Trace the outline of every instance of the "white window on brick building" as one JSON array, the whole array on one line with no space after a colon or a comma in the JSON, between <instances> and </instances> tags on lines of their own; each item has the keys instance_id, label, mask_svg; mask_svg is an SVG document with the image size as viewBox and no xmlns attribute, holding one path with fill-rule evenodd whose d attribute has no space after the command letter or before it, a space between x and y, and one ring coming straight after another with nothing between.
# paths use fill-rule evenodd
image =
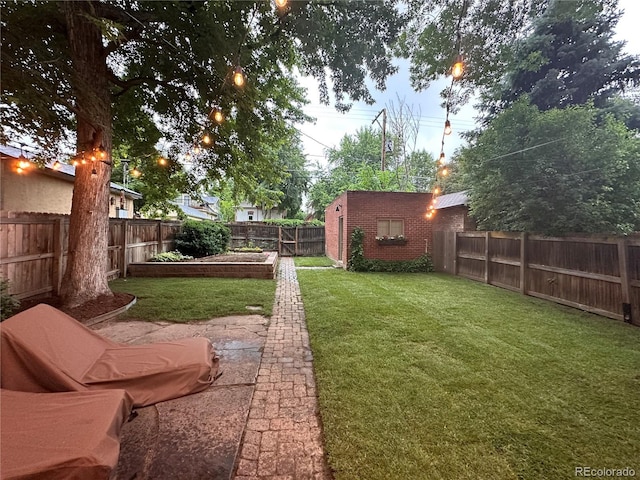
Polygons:
<instances>
[{"instance_id":1,"label":"white window on brick building","mask_svg":"<svg viewBox=\"0 0 640 480\"><path fill-rule=\"evenodd\" d=\"M378 219L377 224L377 234L376 236L380 238L385 237L393 237L404 236L404 220L400 219Z\"/></svg>"}]
</instances>

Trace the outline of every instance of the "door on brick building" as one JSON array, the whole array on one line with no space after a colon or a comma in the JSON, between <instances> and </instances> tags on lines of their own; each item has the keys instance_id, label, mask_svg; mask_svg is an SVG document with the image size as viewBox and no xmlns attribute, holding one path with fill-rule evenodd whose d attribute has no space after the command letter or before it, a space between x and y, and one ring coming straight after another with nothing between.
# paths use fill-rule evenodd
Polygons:
<instances>
[{"instance_id":1,"label":"door on brick building","mask_svg":"<svg viewBox=\"0 0 640 480\"><path fill-rule=\"evenodd\" d=\"M339 261L343 261L343 227L344 229L343 220L343 216L339 216L338 235L338 259Z\"/></svg>"}]
</instances>

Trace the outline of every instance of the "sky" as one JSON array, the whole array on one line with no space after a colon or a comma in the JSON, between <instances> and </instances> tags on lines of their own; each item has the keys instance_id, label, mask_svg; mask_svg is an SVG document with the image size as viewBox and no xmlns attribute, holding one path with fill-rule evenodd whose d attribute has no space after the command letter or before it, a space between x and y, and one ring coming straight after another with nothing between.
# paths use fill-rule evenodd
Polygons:
<instances>
[{"instance_id":1,"label":"sky","mask_svg":"<svg viewBox=\"0 0 640 480\"><path fill-rule=\"evenodd\" d=\"M326 166L325 151L331 148L337 148L341 139L346 135L354 135L360 128L370 126L380 111L392 102L397 106L399 98L415 113L420 112L420 127L416 147L430 152L435 158L439 156L446 111L441 106L440 91L450 83L450 77L434 82L426 91L414 92L410 85L409 74L409 63L405 60L397 60L393 63L399 67L399 71L388 79L386 90L382 92L375 90L371 92L377 103L370 105L357 101L348 113L340 113L333 107L320 104L317 83L312 79L307 77L301 78L300 82L308 91L308 98L311 103L305 108L305 112L317 121L297 126L302 134L303 147L309 165L321 164ZM619 8L625 11L616 28L616 40L626 40L625 52L640 55L640 35L635 31L640 14L640 2L636 0L619 0ZM447 157L451 156L457 147L465 144L459 135L461 131L470 130L476 127L474 118L476 114L471 102L454 115L449 116L454 132L445 138L444 150Z\"/></svg>"}]
</instances>

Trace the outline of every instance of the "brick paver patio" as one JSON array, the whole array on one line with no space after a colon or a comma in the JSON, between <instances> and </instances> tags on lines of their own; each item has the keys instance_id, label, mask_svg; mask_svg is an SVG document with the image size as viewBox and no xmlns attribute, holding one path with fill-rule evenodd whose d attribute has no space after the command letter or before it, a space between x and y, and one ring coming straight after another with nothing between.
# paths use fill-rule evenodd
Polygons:
<instances>
[{"instance_id":1,"label":"brick paver patio","mask_svg":"<svg viewBox=\"0 0 640 480\"><path fill-rule=\"evenodd\" d=\"M302 301L293 260L289 258L280 258L275 302L242 445L235 480L264 479L275 480L332 479L324 455L321 427L319 423L315 383L312 360Z\"/></svg>"}]
</instances>

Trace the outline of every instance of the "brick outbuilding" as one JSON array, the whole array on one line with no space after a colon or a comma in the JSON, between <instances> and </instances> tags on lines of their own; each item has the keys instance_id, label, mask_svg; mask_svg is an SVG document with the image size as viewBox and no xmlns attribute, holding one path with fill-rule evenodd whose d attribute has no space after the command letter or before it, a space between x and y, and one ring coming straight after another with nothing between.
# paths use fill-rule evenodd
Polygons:
<instances>
[{"instance_id":1,"label":"brick outbuilding","mask_svg":"<svg viewBox=\"0 0 640 480\"><path fill-rule=\"evenodd\" d=\"M428 206L431 200L431 193L364 191L347 191L335 199L325 210L325 247L326 255L346 267L350 253L350 242L353 231L357 226L364 230L364 256L370 259L393 260L409 260L417 258L427 252L431 252L432 244L432 222L425 218Z\"/></svg>"}]
</instances>

